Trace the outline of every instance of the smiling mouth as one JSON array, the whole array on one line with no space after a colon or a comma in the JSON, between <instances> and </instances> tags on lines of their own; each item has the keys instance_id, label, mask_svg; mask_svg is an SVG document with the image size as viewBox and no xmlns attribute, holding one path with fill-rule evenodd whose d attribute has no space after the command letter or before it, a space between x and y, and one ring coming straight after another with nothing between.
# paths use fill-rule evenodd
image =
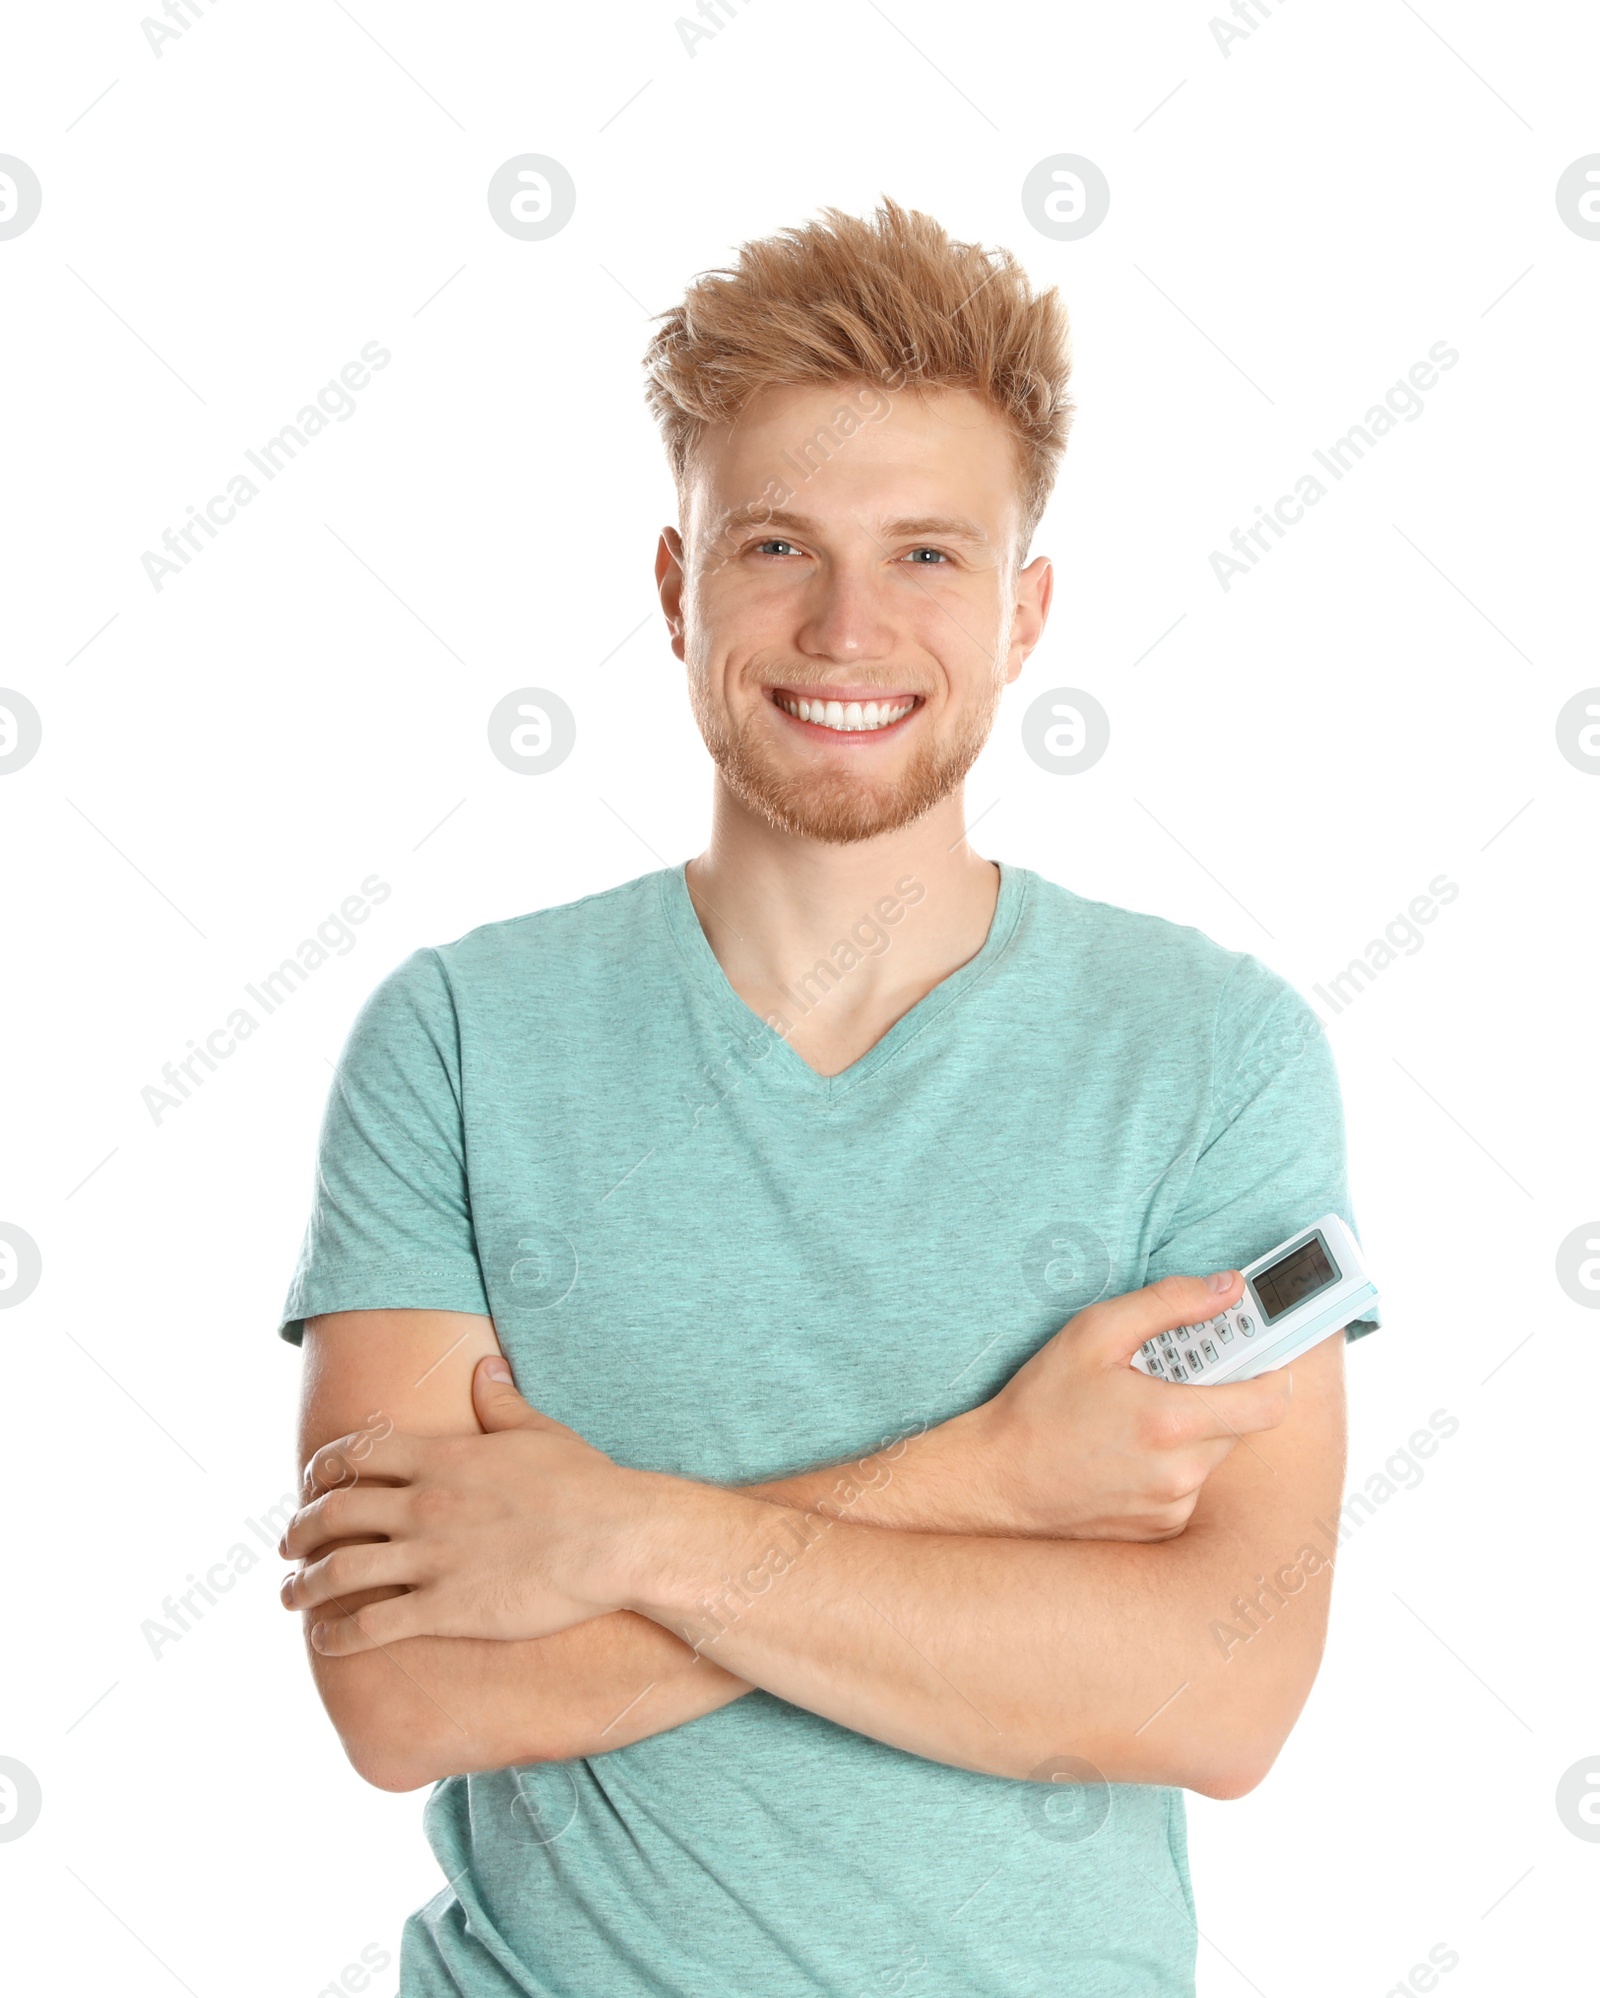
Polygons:
<instances>
[{"instance_id":1,"label":"smiling mouth","mask_svg":"<svg viewBox=\"0 0 1600 1998\"><path fill-rule=\"evenodd\" d=\"M773 703L794 720L836 733L881 733L905 720L920 703L920 696L906 695L866 700L797 695L784 688L769 689Z\"/></svg>"}]
</instances>

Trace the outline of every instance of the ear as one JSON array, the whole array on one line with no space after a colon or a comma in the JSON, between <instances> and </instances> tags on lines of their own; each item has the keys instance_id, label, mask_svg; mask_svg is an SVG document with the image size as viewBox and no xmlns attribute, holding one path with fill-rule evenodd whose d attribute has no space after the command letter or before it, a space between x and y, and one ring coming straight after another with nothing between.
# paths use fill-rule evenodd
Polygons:
<instances>
[{"instance_id":1,"label":"ear","mask_svg":"<svg viewBox=\"0 0 1600 1998\"><path fill-rule=\"evenodd\" d=\"M671 525L663 528L659 539L655 565L655 575L661 607L668 626L672 651L681 662L686 658L682 600L685 582L685 557L680 531Z\"/></svg>"},{"instance_id":2,"label":"ear","mask_svg":"<svg viewBox=\"0 0 1600 1998\"><path fill-rule=\"evenodd\" d=\"M1046 556L1040 555L1019 572L1016 585L1017 603L1005 673L1006 684L1011 684L1019 677L1024 663L1041 640L1053 597L1054 567Z\"/></svg>"}]
</instances>

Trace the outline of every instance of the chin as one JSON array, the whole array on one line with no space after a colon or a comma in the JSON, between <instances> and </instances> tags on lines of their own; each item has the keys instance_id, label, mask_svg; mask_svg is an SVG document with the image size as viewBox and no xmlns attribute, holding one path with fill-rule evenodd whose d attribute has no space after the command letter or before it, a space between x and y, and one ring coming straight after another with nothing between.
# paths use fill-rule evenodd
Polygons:
<instances>
[{"instance_id":1,"label":"chin","mask_svg":"<svg viewBox=\"0 0 1600 1998\"><path fill-rule=\"evenodd\" d=\"M835 845L853 845L893 834L917 822L957 791L988 738L998 706L998 694L953 743L940 744L931 735L908 746L903 766L895 776L870 777L847 769L799 769L756 715L737 730L691 687L692 706L704 741L725 782L742 803L776 830L791 837Z\"/></svg>"},{"instance_id":2,"label":"chin","mask_svg":"<svg viewBox=\"0 0 1600 1998\"><path fill-rule=\"evenodd\" d=\"M725 766L722 773L741 800L777 830L792 837L841 846L874 840L916 822L941 802L953 786L947 786L931 795L898 787L871 786L845 780L750 784Z\"/></svg>"},{"instance_id":3,"label":"chin","mask_svg":"<svg viewBox=\"0 0 1600 1998\"><path fill-rule=\"evenodd\" d=\"M983 743L981 738L944 757L928 750L914 755L898 778L871 780L844 772L800 773L783 769L776 755L750 754L751 745L709 745L724 779L744 804L777 830L792 837L839 845L851 845L883 837L918 822L958 789Z\"/></svg>"}]
</instances>

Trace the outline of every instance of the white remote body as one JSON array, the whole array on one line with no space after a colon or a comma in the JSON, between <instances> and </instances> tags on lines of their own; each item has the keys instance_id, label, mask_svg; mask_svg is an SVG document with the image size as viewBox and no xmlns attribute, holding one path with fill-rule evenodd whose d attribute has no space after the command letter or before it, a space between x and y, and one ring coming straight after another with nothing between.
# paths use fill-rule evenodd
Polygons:
<instances>
[{"instance_id":1,"label":"white remote body","mask_svg":"<svg viewBox=\"0 0 1600 1998\"><path fill-rule=\"evenodd\" d=\"M1157 1335L1135 1354L1132 1365L1153 1377L1202 1386L1245 1380L1283 1365L1359 1317L1379 1295L1365 1269L1353 1234L1338 1215L1329 1212L1241 1270L1246 1286L1239 1302L1208 1320Z\"/></svg>"}]
</instances>

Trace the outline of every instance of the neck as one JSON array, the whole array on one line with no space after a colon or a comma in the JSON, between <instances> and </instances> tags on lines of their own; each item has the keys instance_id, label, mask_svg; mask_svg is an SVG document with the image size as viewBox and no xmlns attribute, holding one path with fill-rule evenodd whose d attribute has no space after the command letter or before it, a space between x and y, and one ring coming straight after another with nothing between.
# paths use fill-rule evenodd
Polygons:
<instances>
[{"instance_id":1,"label":"neck","mask_svg":"<svg viewBox=\"0 0 1600 1998\"><path fill-rule=\"evenodd\" d=\"M998 868L972 851L965 838L964 797L959 788L912 826L849 846L807 840L777 831L729 791L718 775L710 845L687 867L686 878L702 928L729 982L753 1012L773 1022L810 1065L829 1075L860 1057L902 1014L981 949L993 917L999 886Z\"/></svg>"}]
</instances>

